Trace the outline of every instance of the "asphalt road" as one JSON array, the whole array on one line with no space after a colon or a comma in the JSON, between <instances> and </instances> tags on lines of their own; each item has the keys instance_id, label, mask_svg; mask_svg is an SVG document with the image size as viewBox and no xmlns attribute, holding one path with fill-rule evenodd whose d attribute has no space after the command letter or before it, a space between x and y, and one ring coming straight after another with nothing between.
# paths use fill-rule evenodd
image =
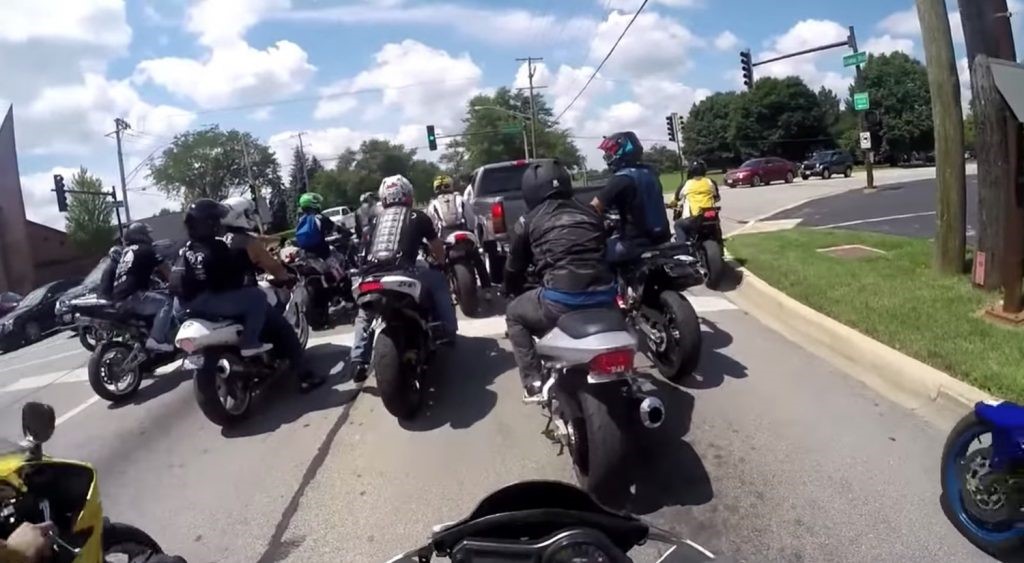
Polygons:
<instances>
[{"instance_id":1,"label":"asphalt road","mask_svg":"<svg viewBox=\"0 0 1024 563\"><path fill-rule=\"evenodd\" d=\"M174 372L146 383L133 403L116 409L94 398L80 370L88 356L65 334L0 357L0 436L18 437L20 403L41 399L56 407L60 424L47 452L96 464L107 515L142 527L191 562L383 561L424 541L432 525L463 517L484 494L512 481L530 478L572 479L569 461L541 432L545 422L538 407L524 405L501 317L462 321L460 344L437 359L429 408L415 423L399 424L381 406L371 378L361 390L343 378L351 327L315 334L308 348L316 369L332 375L329 386L307 397L296 394L286 382L267 392L249 423L227 432L213 426L198 411L187 376ZM698 290L690 295L704 320L704 351L697 378L678 388L652 377L652 383L669 408L667 423L656 433L642 438L650 454L636 460L641 469L632 510L713 550L743 561L987 561L946 522L938 506L938 455L950 421L929 422L883 398L809 352L792 344L733 306L727 295ZM726 191L729 209L742 210L744 222L773 209L743 200L744 193L766 198L762 189ZM637 561L654 561L660 551L646 545ZM796 203L796 197L780 191L770 204Z\"/></svg>"},{"instance_id":2,"label":"asphalt road","mask_svg":"<svg viewBox=\"0 0 1024 563\"><path fill-rule=\"evenodd\" d=\"M936 217L936 184L934 178L899 183L882 187L874 193L857 190L849 191L814 200L768 217L767 221L799 220L798 225L806 227L838 228L920 238L931 238L935 235ZM975 239L977 220L977 176L971 174L967 179L967 231L969 243Z\"/></svg>"}]
</instances>

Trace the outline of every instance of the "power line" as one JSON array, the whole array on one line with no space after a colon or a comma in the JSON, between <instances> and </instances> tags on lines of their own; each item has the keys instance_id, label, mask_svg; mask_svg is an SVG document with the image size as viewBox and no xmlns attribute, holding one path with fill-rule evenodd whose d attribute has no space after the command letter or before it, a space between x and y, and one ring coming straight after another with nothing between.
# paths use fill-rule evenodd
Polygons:
<instances>
[{"instance_id":1,"label":"power line","mask_svg":"<svg viewBox=\"0 0 1024 563\"><path fill-rule=\"evenodd\" d=\"M607 54L596 68L582 88L562 111L558 115L553 121L558 122L561 118L576 102L582 95L592 82L603 66L610 58L621 41L648 3L649 0L644 0L625 27Z\"/></svg>"}]
</instances>

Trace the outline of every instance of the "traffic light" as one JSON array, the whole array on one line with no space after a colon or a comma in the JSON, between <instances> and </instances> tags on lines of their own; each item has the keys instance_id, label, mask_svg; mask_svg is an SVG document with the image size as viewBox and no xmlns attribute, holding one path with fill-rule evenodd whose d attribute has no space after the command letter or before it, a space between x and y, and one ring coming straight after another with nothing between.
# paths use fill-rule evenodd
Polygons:
<instances>
[{"instance_id":1,"label":"traffic light","mask_svg":"<svg viewBox=\"0 0 1024 563\"><path fill-rule=\"evenodd\" d=\"M427 135L428 147L430 151L437 151L437 141L435 131L435 126L431 125L426 126Z\"/></svg>"},{"instance_id":2,"label":"traffic light","mask_svg":"<svg viewBox=\"0 0 1024 563\"><path fill-rule=\"evenodd\" d=\"M752 89L754 82L753 65L750 50L748 49L740 52L741 67L743 78L743 82L748 90Z\"/></svg>"},{"instance_id":3,"label":"traffic light","mask_svg":"<svg viewBox=\"0 0 1024 563\"><path fill-rule=\"evenodd\" d=\"M63 176L59 174L53 174L54 186L54 190L56 194L58 209L61 212L67 212L68 207L67 202L66 190Z\"/></svg>"},{"instance_id":4,"label":"traffic light","mask_svg":"<svg viewBox=\"0 0 1024 563\"><path fill-rule=\"evenodd\" d=\"M668 137L670 141L675 142L677 141L676 133L675 120L676 114L671 114L673 115L666 116L667 129L668 133Z\"/></svg>"}]
</instances>

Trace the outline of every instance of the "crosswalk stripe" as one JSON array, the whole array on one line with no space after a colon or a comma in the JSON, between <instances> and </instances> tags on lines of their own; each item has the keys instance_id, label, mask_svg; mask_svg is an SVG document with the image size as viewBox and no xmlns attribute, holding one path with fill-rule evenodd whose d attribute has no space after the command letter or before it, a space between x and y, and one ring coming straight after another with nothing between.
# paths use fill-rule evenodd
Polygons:
<instances>
[{"instance_id":1,"label":"crosswalk stripe","mask_svg":"<svg viewBox=\"0 0 1024 563\"><path fill-rule=\"evenodd\" d=\"M87 367L83 366L78 368L24 377L0 389L0 393L31 390L59 383L76 383L89 381ZM506 331L505 317L502 315L479 319L462 319L459 323L459 334L466 337L481 337L501 335ZM733 303L723 297L687 294L687 297L698 314L738 309ZM353 336L350 332L345 334L314 335L308 340L307 349L320 345L329 344L351 347ZM157 375L164 375L177 369L182 362L176 361L155 370Z\"/></svg>"}]
</instances>

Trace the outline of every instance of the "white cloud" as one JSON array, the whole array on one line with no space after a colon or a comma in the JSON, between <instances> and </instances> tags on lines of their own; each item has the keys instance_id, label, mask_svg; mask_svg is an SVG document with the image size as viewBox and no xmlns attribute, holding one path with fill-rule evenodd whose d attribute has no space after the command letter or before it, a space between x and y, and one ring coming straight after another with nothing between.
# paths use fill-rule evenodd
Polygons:
<instances>
[{"instance_id":1,"label":"white cloud","mask_svg":"<svg viewBox=\"0 0 1024 563\"><path fill-rule=\"evenodd\" d=\"M653 12L645 12L640 15L618 46L605 67L613 75L621 72L633 77L672 73L686 68L689 63L687 52L698 44L695 35L675 20ZM596 63L605 57L632 17L629 13L611 12L605 21L599 24L589 46L589 58Z\"/></svg>"},{"instance_id":2,"label":"white cloud","mask_svg":"<svg viewBox=\"0 0 1024 563\"><path fill-rule=\"evenodd\" d=\"M32 1L7 0L0 3L0 42L20 43L35 40L44 40L91 44L120 49L128 46L131 38L131 30L125 19L124 0L64 0Z\"/></svg>"},{"instance_id":3,"label":"white cloud","mask_svg":"<svg viewBox=\"0 0 1024 563\"><path fill-rule=\"evenodd\" d=\"M921 35L920 26L916 8L912 7L905 10L898 11L889 15L877 24L877 28L883 32L895 36L917 38ZM961 18L958 11L950 11L949 17L952 39L957 44L964 44L964 39Z\"/></svg>"},{"instance_id":4,"label":"white cloud","mask_svg":"<svg viewBox=\"0 0 1024 563\"><path fill-rule=\"evenodd\" d=\"M236 43L253 26L270 13L290 8L291 0L198 0L187 13L186 28L198 36L201 44L212 47Z\"/></svg>"},{"instance_id":5,"label":"white cloud","mask_svg":"<svg viewBox=\"0 0 1024 563\"><path fill-rule=\"evenodd\" d=\"M874 54L882 54L894 52L902 52L907 54L913 56L915 46L914 41L908 38L898 38L886 34L881 36L871 37L863 45L862 50Z\"/></svg>"},{"instance_id":6,"label":"white cloud","mask_svg":"<svg viewBox=\"0 0 1024 563\"><path fill-rule=\"evenodd\" d=\"M350 80L342 80L319 90L319 94L324 97L318 103L314 112L314 118L318 120L325 120L340 117L352 110L357 106L358 100L355 95L347 95L347 93L354 91Z\"/></svg>"},{"instance_id":7,"label":"white cloud","mask_svg":"<svg viewBox=\"0 0 1024 563\"><path fill-rule=\"evenodd\" d=\"M26 216L28 220L59 229L64 230L65 226L64 215L58 211L55 196L52 192L54 174L62 174L68 182L73 174L77 172L77 168L59 166L46 171L21 175L22 191Z\"/></svg>"},{"instance_id":8,"label":"white cloud","mask_svg":"<svg viewBox=\"0 0 1024 563\"><path fill-rule=\"evenodd\" d=\"M552 73L549 67L543 63L535 65L534 85L548 87L541 91L549 101L553 111L560 112L569 104L594 72L594 67L586 66L577 68L566 65L560 65L556 72ZM604 80L600 74L596 78L560 121L562 125L571 128L578 124L580 118L585 112L591 101L612 90L613 82ZM517 71L513 86L520 89L529 85L527 63L523 63Z\"/></svg>"},{"instance_id":9,"label":"white cloud","mask_svg":"<svg viewBox=\"0 0 1024 563\"><path fill-rule=\"evenodd\" d=\"M30 152L60 152L81 154L102 143L103 135L113 128L112 117L117 116L124 118L137 129L146 131L136 146L138 150L144 150L158 138L172 135L188 127L194 120L195 114L172 106L164 105L152 105L142 100L129 81L110 80L100 74L86 73L80 83L55 86L44 89L19 116L18 137L30 148Z\"/></svg>"},{"instance_id":10,"label":"white cloud","mask_svg":"<svg viewBox=\"0 0 1024 563\"><path fill-rule=\"evenodd\" d=\"M755 78L763 76L780 77L799 76L813 89L825 86L841 96L845 95L853 77L833 71L819 68L818 63L822 61L824 56L837 56L833 54L815 53L758 66L754 70ZM842 41L847 38L848 29L835 21L808 19L797 23L783 34L772 39L769 48L755 56L755 62L785 54L810 48L821 44Z\"/></svg>"},{"instance_id":11,"label":"white cloud","mask_svg":"<svg viewBox=\"0 0 1024 563\"><path fill-rule=\"evenodd\" d=\"M585 40L592 34L596 22L589 18L557 16L552 14L539 14L521 9L488 9L449 3L436 3L407 6L398 1L378 2L376 7L369 7L363 2L352 2L345 5L323 8L280 10L271 16L277 19L323 24L334 23L349 25L421 25L433 28L442 26L454 28L460 34L486 42L507 45L538 45Z\"/></svg>"},{"instance_id":12,"label":"white cloud","mask_svg":"<svg viewBox=\"0 0 1024 563\"><path fill-rule=\"evenodd\" d=\"M598 0L598 2L608 10L617 10L631 12L635 12L642 4L644 0ZM703 4L705 0L653 0L650 4L659 4L671 8L678 8L698 6Z\"/></svg>"},{"instance_id":13,"label":"white cloud","mask_svg":"<svg viewBox=\"0 0 1024 563\"><path fill-rule=\"evenodd\" d=\"M739 38L729 30L724 31L715 38L713 43L716 49L723 51L727 51L735 49L739 44Z\"/></svg>"}]
</instances>

